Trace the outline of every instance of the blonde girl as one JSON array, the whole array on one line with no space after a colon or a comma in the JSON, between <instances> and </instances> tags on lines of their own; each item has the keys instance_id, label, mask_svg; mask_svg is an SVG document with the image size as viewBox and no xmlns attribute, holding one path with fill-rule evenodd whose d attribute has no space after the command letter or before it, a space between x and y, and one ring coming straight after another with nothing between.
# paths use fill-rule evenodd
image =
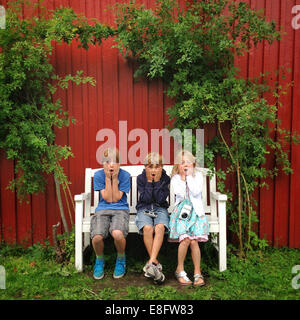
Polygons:
<instances>
[{"instance_id":1,"label":"blonde girl","mask_svg":"<svg viewBox=\"0 0 300 320\"><path fill-rule=\"evenodd\" d=\"M170 242L179 242L178 251L178 261L175 275L178 281L182 285L189 285L193 283L196 286L202 286L205 284L204 279L201 273L200 265L201 255L198 243L207 241L209 232L208 223L203 207L202 196L203 176L201 172L197 171L196 166L195 158L189 151L183 151L178 154L172 171L171 186L175 195L175 206L170 218L169 230L170 228L169 239ZM189 247L190 247L194 268L194 282L191 281L184 270L184 261Z\"/></svg>"}]
</instances>

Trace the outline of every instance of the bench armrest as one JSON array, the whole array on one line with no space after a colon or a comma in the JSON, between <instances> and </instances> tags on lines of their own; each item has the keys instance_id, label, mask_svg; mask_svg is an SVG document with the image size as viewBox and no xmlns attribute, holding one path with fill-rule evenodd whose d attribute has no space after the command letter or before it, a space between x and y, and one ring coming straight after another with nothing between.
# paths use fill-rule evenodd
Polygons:
<instances>
[{"instance_id":1,"label":"bench armrest","mask_svg":"<svg viewBox=\"0 0 300 320\"><path fill-rule=\"evenodd\" d=\"M75 201L83 201L89 199L90 199L91 195L90 193L80 193L82 194L75 195L74 198Z\"/></svg>"},{"instance_id":2,"label":"bench armrest","mask_svg":"<svg viewBox=\"0 0 300 320\"><path fill-rule=\"evenodd\" d=\"M211 194L213 198L214 199L220 201L227 201L227 196L226 194L222 194L219 192L211 192Z\"/></svg>"}]
</instances>

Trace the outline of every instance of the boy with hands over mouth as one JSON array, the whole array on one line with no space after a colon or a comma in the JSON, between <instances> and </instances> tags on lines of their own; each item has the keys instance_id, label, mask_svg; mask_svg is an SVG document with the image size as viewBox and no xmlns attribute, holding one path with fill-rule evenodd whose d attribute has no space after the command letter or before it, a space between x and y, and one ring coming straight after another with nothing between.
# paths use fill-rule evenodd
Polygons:
<instances>
[{"instance_id":1,"label":"boy with hands over mouth","mask_svg":"<svg viewBox=\"0 0 300 320\"><path fill-rule=\"evenodd\" d=\"M168 206L168 202L166 200L169 194L169 189L170 179L163 168L163 161L161 156L156 153L149 153L145 160L145 168L142 173L137 178L137 183L139 198L136 208L137 209L136 224L139 230L143 235L144 243L149 256L149 259L143 269L145 276L154 280L154 283L160 284L166 279L162 271L162 267L157 258L163 242L165 230L166 228L168 231L169 219L169 215L167 210Z\"/></svg>"},{"instance_id":2,"label":"boy with hands over mouth","mask_svg":"<svg viewBox=\"0 0 300 320\"><path fill-rule=\"evenodd\" d=\"M127 194L130 190L130 175L127 171L120 169L119 157L119 153L117 149L106 149L103 154L102 162L103 164L103 169L96 172L94 176L94 191L100 191L100 200L95 212L91 219L91 233L92 243L96 256L96 264L95 262L93 277L98 280L104 278L104 267L105 263L103 254L104 248L104 241L108 236L108 232L112 235L117 253L116 263L113 278L120 278L125 275L126 267L126 260L125 255L126 239L129 228L129 207L127 201Z\"/></svg>"}]
</instances>

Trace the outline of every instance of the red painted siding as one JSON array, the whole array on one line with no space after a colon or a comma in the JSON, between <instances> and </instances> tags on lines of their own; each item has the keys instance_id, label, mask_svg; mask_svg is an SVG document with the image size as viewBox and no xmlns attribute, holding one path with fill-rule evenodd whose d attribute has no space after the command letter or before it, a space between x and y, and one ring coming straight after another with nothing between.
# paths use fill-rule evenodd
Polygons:
<instances>
[{"instance_id":1,"label":"red painted siding","mask_svg":"<svg viewBox=\"0 0 300 320\"><path fill-rule=\"evenodd\" d=\"M76 125L57 131L57 142L63 145L69 144L72 148L75 157L64 162L65 170L72 184L71 191L73 195L82 192L84 184L84 167L98 167L95 153L102 142L96 140L96 133L103 128L109 128L118 133L120 120L127 120L127 133L134 128L143 128L150 134L151 129L160 129L169 123L166 113L167 108L172 105L172 101L163 94L165 87L160 81L133 80L134 65L125 61L119 54L117 49L111 47L114 43L110 38L100 46L92 46L89 51L78 49L75 42L70 46L56 44L51 60L58 74L63 75L81 70L96 79L97 83L95 87L87 85L78 86L72 85L67 92L58 92L55 98L60 98L65 108L76 120ZM279 76L272 82L279 81L283 85L293 80L294 85L287 95L281 98L282 108L277 112L282 121L282 126L287 129L300 132L300 112L298 106L300 102L300 29L293 28L291 23L296 14L292 14L292 7L300 4L300 0L246 0L255 9L264 8L267 20L274 20L284 27L286 34L281 42L271 45L264 43L253 49L245 56L236 59L236 65L240 67L242 77L253 77L262 72L273 71L281 65L293 69L283 81ZM0 158L0 223L1 227L0 240L11 242L25 242L29 244L43 240L48 236L51 240L52 225L57 223L60 219L53 179L49 177L49 182L45 193L31 197L28 204L20 204L14 193L6 190L7 183L14 175L14 163L6 160L1 151ZM257 210L261 221L255 226L261 236L266 238L273 245L300 248L300 219L299 215L300 201L300 186L297 182L300 177L299 169L300 163L300 147L291 145L288 149L294 174L287 176L281 172L274 180L268 179L269 188L258 189L254 194L258 202ZM111 24L113 19L106 7L117 2L116 0L89 1L85 0L74 1L68 0L45 0L43 4L52 9L62 6L72 6L75 11ZM216 134L216 127L205 126L205 142ZM274 156L270 153L265 164L266 168L273 167ZM142 0L147 7L154 7L155 0ZM224 166L226 162L218 158L217 166ZM275 99L269 95L264 95L271 103ZM233 179L228 182L228 186L234 186ZM128 148L136 142L127 142ZM0 0L0 4L6 5L6 1ZM180 4L184 7L184 1L180 0ZM23 13L30 16L30 11Z\"/></svg>"}]
</instances>

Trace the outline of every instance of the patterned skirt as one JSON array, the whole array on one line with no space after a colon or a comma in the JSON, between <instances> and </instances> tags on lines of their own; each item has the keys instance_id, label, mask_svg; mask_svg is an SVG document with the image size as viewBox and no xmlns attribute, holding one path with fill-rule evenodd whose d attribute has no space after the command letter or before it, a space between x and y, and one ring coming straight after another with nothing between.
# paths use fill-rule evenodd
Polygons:
<instances>
[{"instance_id":1,"label":"patterned skirt","mask_svg":"<svg viewBox=\"0 0 300 320\"><path fill-rule=\"evenodd\" d=\"M209 227L208 221L205 215L199 217L193 209L189 219L181 219L179 218L182 205L180 203L175 206L174 211L170 214L169 233L169 237L168 242L181 242L183 239L188 238L192 240L196 240L199 242L204 242L208 241Z\"/></svg>"}]
</instances>

